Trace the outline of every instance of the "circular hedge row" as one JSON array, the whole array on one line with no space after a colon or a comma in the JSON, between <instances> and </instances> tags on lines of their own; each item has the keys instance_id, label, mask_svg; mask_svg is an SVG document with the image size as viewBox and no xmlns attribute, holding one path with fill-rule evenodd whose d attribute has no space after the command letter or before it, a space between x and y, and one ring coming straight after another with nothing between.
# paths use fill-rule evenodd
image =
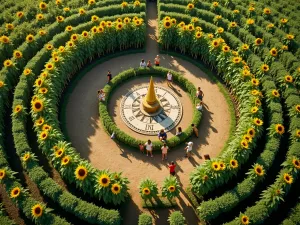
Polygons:
<instances>
[{"instance_id":1,"label":"circular hedge row","mask_svg":"<svg viewBox=\"0 0 300 225\"><path fill-rule=\"evenodd\" d=\"M104 88L107 97L105 102L100 102L99 105L100 120L109 134L114 133L117 140L126 144L132 147L137 148L139 143L145 143L147 140L140 140L130 136L120 129L118 127L114 122L110 115L109 116L108 107L110 97L113 92L120 84L124 83L125 80L132 79L137 76L139 77L142 75L148 76L151 75L161 77L165 77L169 69L162 67L154 67L142 69L144 68L131 69L124 71L113 78L110 84L106 85ZM195 95L196 91L196 87L179 73L171 70L173 76L173 80L186 91L189 93L189 96L193 104L193 111L194 109L193 117L191 122L197 126L199 125L201 119L202 113L196 109L196 104L201 101ZM175 136L167 140L168 147L174 147L184 142L191 136L192 132L192 128L190 127L186 128L180 136ZM160 150L161 146L161 141L153 141L153 150Z\"/></svg>"}]
</instances>

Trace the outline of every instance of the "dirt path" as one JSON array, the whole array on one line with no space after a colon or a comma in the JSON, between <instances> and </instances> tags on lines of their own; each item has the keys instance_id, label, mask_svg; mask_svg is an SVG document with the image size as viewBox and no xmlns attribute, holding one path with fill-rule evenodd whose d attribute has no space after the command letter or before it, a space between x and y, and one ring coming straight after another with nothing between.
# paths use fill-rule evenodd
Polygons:
<instances>
[{"instance_id":1,"label":"dirt path","mask_svg":"<svg viewBox=\"0 0 300 225\"><path fill-rule=\"evenodd\" d=\"M168 174L168 170L165 162L162 163L160 154L156 153L153 159L149 158L126 146L121 146L112 141L105 132L99 120L98 109L98 102L96 96L97 90L103 87L106 83L106 76L107 70L111 70L112 74L115 75L122 71L132 67L137 67L142 58L152 61L158 53L157 34L158 25L157 20L157 4L150 2L147 9L148 22L147 33L148 31L147 49L145 53L130 55L115 58L108 61L95 67L85 75L75 88L68 102L66 112L66 122L68 133L73 145L82 156L91 162L93 166L100 169L109 168L113 171L123 171L124 176L128 177L130 181L130 193L133 199L125 205L121 211L124 220L124 224L137 224L138 216L141 211L148 211L141 208L141 201L137 188L141 179L148 177L156 181L160 186L163 180ZM169 55L161 55L161 65L174 70L179 71L196 86L200 86L204 92L205 109L199 129L200 133L200 139L193 139L195 146L194 155L190 160L184 158L183 145L177 148L172 150L169 155L169 161L175 160L177 164L177 174L183 189L189 184L189 174L195 167L203 162L202 158L203 154L209 154L213 157L219 153L227 139L229 133L230 117L228 107L224 97L216 85L199 68L188 62ZM186 197L184 191L178 200L179 208L187 219L187 223L193 225L197 224L197 218ZM153 216L157 224L166 224L169 213L168 209L161 210L149 211ZM133 85L138 84L142 81L137 80L132 82ZM119 93L123 93L121 89Z\"/></svg>"}]
</instances>

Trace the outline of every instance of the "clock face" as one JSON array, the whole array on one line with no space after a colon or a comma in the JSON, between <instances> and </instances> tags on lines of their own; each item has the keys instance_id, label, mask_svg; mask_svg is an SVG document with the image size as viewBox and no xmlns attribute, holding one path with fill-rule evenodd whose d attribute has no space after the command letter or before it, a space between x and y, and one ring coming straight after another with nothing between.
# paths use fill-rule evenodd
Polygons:
<instances>
[{"instance_id":1,"label":"clock face","mask_svg":"<svg viewBox=\"0 0 300 225\"><path fill-rule=\"evenodd\" d=\"M160 130L163 129L166 131L173 129L180 121L182 116L182 106L179 99L174 92L169 89L160 86L156 86L155 89L156 95L161 105L161 109L157 112L153 114L149 114L143 110L142 103L143 99L147 93L148 86L142 86L128 92L123 98L121 102L121 118L129 128L139 133L149 135L157 135Z\"/></svg>"}]
</instances>

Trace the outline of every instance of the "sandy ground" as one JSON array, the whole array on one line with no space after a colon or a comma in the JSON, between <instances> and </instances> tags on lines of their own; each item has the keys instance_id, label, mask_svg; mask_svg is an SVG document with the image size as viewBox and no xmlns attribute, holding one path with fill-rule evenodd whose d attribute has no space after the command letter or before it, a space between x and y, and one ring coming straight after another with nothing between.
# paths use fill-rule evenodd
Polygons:
<instances>
[{"instance_id":1,"label":"sandy ground","mask_svg":"<svg viewBox=\"0 0 300 225\"><path fill-rule=\"evenodd\" d=\"M124 224L137 224L138 216L141 211L148 211L141 208L141 200L137 188L141 179L148 177L156 181L160 187L164 178L169 174L166 162L161 162L161 154L155 153L154 158L149 158L135 150L123 145L119 145L112 140L105 132L99 120L97 94L97 90L102 88L106 83L106 76L107 70L111 70L112 74L115 75L124 70L138 66L141 59L150 60L152 61L158 53L157 35L157 9L155 3L148 3L147 15L148 17L148 25L147 30L148 34L147 47L146 53L122 56L110 60L95 67L85 75L75 88L71 96L67 105L66 114L67 131L73 145L81 155L84 158L90 161L95 168L102 169L108 168L113 171L123 171L123 175L129 178L130 182L130 193L133 199L124 206L121 211L124 220ZM170 151L168 161L176 161L177 167L177 175L183 189L189 184L189 174L195 167L203 162L202 156L207 153L212 157L217 156L228 138L229 133L230 119L229 110L224 97L214 82L210 80L208 76L197 67L188 62L169 55L161 55L161 65L180 72L196 86L200 86L204 92L204 96L205 108L199 129L200 139L192 138L194 145L194 155L189 159L184 158L184 146L180 146ZM197 218L187 199L184 190L178 200L179 208L183 213L187 220L187 224L193 225L199 223ZM149 211L152 214L156 224L167 224L167 218L169 214L169 209ZM189 115L184 111L183 118L184 124L189 124ZM114 93L113 99L117 100L121 98L115 94L122 94L122 89L118 92ZM142 81L139 80L131 81L132 86L137 85ZM115 106L118 102L110 101L111 107Z\"/></svg>"}]
</instances>

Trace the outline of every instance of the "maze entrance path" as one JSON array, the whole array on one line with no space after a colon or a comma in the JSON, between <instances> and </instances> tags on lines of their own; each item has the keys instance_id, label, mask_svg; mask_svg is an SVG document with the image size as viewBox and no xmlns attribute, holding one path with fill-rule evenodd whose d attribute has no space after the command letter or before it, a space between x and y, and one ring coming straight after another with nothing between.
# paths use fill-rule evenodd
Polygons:
<instances>
[{"instance_id":1,"label":"maze entrance path","mask_svg":"<svg viewBox=\"0 0 300 225\"><path fill-rule=\"evenodd\" d=\"M164 178L169 174L166 163L161 161L161 154L155 152L153 159L123 145L119 145L110 139L100 123L98 112L97 90L101 89L106 83L106 76L107 70L111 70L112 74L115 75L124 70L138 66L142 58L146 60L150 59L153 63L155 56L159 53L157 41L158 33L157 7L156 3L149 2L147 8L148 23L147 30L147 47L145 53L126 55L112 59L95 67L84 76L73 90L66 107L66 124L68 135L73 145L82 156L88 160L96 167L100 169L110 168L113 171L123 171L124 176L129 178L130 182L130 193L132 197L131 201L124 206L121 210L124 224L137 224L138 216L141 211L149 211L142 208L141 200L137 188L141 179L148 177L156 181L160 187ZM201 156L208 154L212 157L217 156L221 150L229 136L230 120L229 108L223 95L216 84L202 71L194 65L188 62L169 55L160 55L161 59L161 65L167 68L181 72L183 75L197 86L201 86L204 93L205 108L199 130L200 137L191 139L195 144L193 157L189 159L184 158L184 146L180 146L172 150L169 154L168 161L176 160L177 166L177 173L179 180L182 185L182 192L178 201L180 209L186 218L188 224L195 225L198 220L186 197L184 190L189 183L189 176L194 167L202 163L204 159ZM167 218L169 214L169 209L162 210L150 210L150 212L156 220L156 224L166 224ZM114 94L118 94L118 89Z\"/></svg>"}]
</instances>

